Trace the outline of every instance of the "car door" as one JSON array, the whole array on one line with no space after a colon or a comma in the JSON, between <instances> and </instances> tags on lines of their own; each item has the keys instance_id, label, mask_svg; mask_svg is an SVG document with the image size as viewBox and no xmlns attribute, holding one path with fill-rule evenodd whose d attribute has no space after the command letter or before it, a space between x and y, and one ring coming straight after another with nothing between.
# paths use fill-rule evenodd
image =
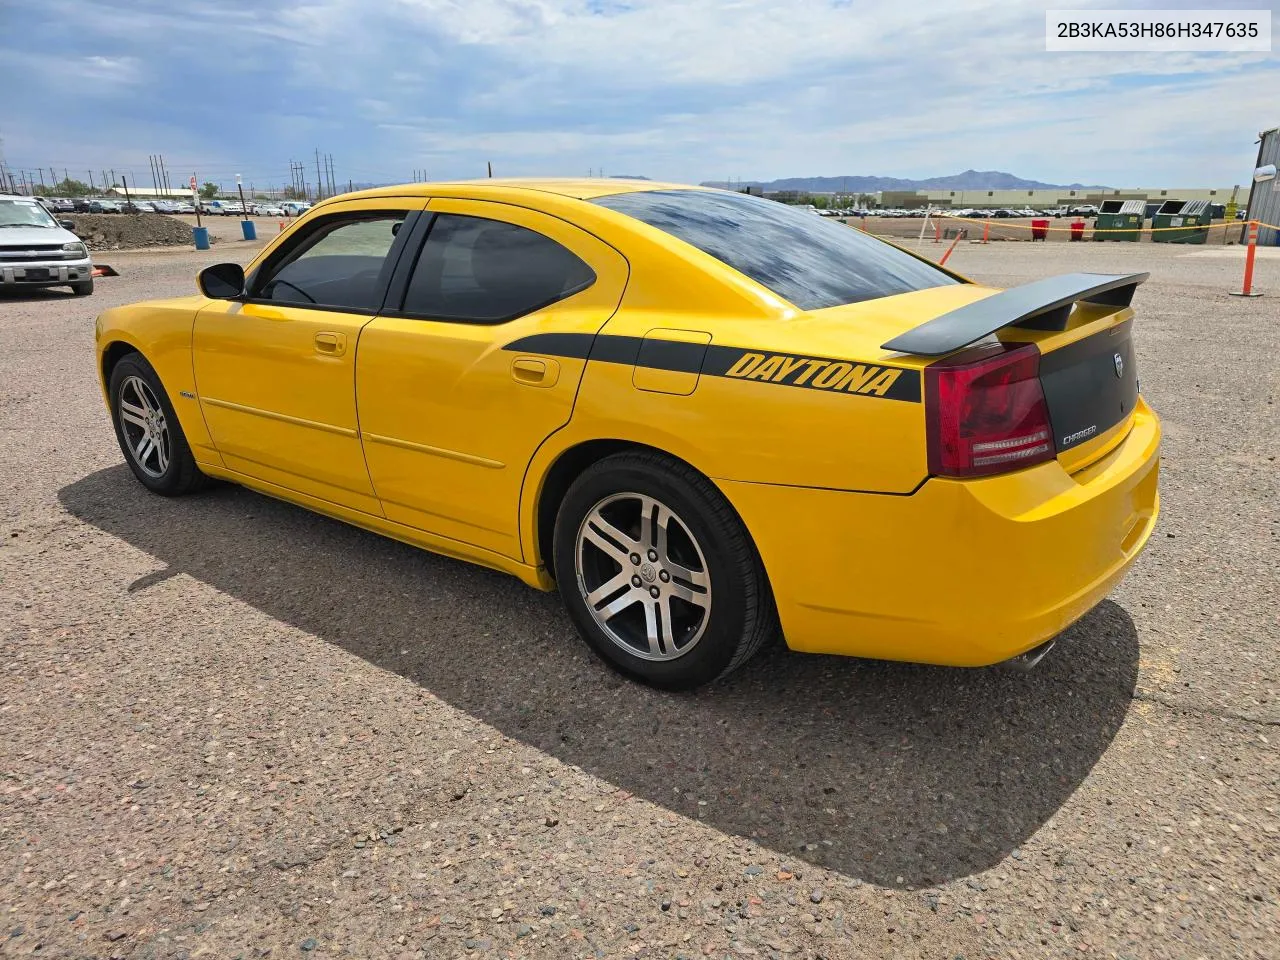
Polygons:
<instances>
[{"instance_id":1,"label":"car door","mask_svg":"<svg viewBox=\"0 0 1280 960\"><path fill-rule=\"evenodd\" d=\"M518 530L519 497L526 467L541 441L569 421L586 358L542 354L538 348L569 335L585 346L617 308L627 280L627 262L614 248L561 219L523 207L487 201L433 199L428 205L429 223L419 224L422 242L407 249L392 284L384 311L363 330L357 361L357 402L368 469L386 517L432 533L522 559Z\"/></svg>"},{"instance_id":2,"label":"car door","mask_svg":"<svg viewBox=\"0 0 1280 960\"><path fill-rule=\"evenodd\" d=\"M356 355L360 332L380 308L391 272L424 199L380 199L342 203L299 228L248 277L243 299L216 302L197 313L193 338L193 365L201 407L211 436L228 469L303 494L373 514L382 513L364 462L355 403Z\"/></svg>"}]
</instances>

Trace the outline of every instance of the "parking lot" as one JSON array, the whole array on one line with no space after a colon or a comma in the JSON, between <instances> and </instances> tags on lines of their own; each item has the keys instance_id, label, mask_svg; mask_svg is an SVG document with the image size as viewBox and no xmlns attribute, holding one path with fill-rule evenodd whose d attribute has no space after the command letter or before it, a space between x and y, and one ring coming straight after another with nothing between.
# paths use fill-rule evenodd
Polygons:
<instances>
[{"instance_id":1,"label":"parking lot","mask_svg":"<svg viewBox=\"0 0 1280 960\"><path fill-rule=\"evenodd\" d=\"M209 252L111 253L116 270L87 301L61 291L0 298L0 637L0 955L57 957L965 957L1274 958L1280 935L1280 662L1280 364L1280 259L1260 255L1255 283L1268 296L1240 300L1240 251L1160 244L961 244L948 265L979 280L1007 286L1062 271L1152 271L1135 299L1140 388L1163 419L1162 517L1149 548L1114 595L1072 628L1035 672L948 669L769 652L723 683L690 695L663 694L620 680L588 654L555 598L496 573L431 555L231 486L173 501L146 494L123 464L93 371L93 315L114 304L190 293ZM214 259L251 257L233 217ZM991 583L992 604L1018 583Z\"/></svg>"}]
</instances>

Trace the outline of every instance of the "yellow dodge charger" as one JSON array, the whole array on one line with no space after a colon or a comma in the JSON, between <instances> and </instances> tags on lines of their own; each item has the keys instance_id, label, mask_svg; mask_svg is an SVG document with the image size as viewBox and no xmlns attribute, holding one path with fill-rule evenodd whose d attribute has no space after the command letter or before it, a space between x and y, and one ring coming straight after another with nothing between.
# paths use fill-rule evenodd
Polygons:
<instances>
[{"instance_id":1,"label":"yellow dodge charger","mask_svg":"<svg viewBox=\"0 0 1280 960\"><path fill-rule=\"evenodd\" d=\"M1158 512L1159 421L1139 394L1132 344L1132 294L1147 275L1066 274L1003 291L977 284L852 228L759 197L652 182L596 179L417 184L352 193L317 204L244 267L220 263L199 274L200 295L111 308L96 320L98 370L124 458L143 486L169 496L224 479L439 553L510 572L537 589L559 589L584 640L615 669L662 688L691 688L737 668L779 632L792 650L969 666L1034 660L1117 583L1149 538Z\"/></svg>"}]
</instances>

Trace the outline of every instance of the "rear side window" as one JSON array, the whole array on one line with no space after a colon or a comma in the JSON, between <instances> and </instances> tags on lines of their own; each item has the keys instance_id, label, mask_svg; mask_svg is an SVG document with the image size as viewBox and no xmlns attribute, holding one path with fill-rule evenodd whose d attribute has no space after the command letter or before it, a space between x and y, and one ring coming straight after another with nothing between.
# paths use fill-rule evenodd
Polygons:
<instances>
[{"instance_id":1,"label":"rear side window","mask_svg":"<svg viewBox=\"0 0 1280 960\"><path fill-rule=\"evenodd\" d=\"M592 201L632 217L681 239L752 279L805 311L874 299L959 282L943 270L857 230L785 204L748 195L715 191L671 190L608 195Z\"/></svg>"},{"instance_id":2,"label":"rear side window","mask_svg":"<svg viewBox=\"0 0 1280 960\"><path fill-rule=\"evenodd\" d=\"M596 278L590 267L559 243L533 230L496 220L441 213L434 220L409 282L402 312L414 317L480 323L500 323L540 309L589 287Z\"/></svg>"}]
</instances>

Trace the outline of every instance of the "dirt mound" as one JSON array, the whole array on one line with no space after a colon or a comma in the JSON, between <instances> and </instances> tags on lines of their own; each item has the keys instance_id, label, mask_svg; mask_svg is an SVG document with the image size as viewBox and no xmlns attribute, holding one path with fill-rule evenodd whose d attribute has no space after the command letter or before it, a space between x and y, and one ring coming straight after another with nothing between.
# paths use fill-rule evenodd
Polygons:
<instances>
[{"instance_id":1,"label":"dirt mound","mask_svg":"<svg viewBox=\"0 0 1280 960\"><path fill-rule=\"evenodd\" d=\"M160 246L193 245L192 228L186 223L174 217L153 213L132 214L64 214L60 217L74 221L76 235L94 251L133 249Z\"/></svg>"}]
</instances>

